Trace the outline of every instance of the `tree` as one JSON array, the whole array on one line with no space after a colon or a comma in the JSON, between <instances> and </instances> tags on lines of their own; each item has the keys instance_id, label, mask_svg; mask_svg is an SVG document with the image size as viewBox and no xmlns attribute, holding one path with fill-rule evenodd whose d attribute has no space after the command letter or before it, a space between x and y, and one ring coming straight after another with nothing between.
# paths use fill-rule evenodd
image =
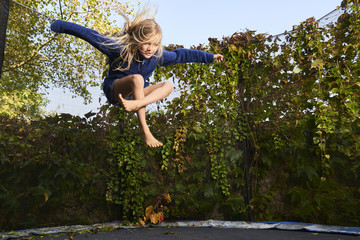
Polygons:
<instances>
[{"instance_id":1,"label":"tree","mask_svg":"<svg viewBox=\"0 0 360 240\"><path fill-rule=\"evenodd\" d=\"M128 15L133 13L134 6L128 3L121 3L115 0L93 0L89 1L75 0L31 0L20 0L16 2L11 1L10 14L7 32L7 37L4 61L0 83L0 114L5 114L14 117L35 117L42 113L42 108L46 105L47 101L45 94L48 89L55 88L61 88L70 90L74 96L81 96L86 104L91 101L88 86L100 86L106 59L103 55L83 41L73 37L52 33L49 25L56 19L68 20L95 29L103 34L111 34L120 30L113 15L120 10L125 11Z\"/></svg>"}]
</instances>

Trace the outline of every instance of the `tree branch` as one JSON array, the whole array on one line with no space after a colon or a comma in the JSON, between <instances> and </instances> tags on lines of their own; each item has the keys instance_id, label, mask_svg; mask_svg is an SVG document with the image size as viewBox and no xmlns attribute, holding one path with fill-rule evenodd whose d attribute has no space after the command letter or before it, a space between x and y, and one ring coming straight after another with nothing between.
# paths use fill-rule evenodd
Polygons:
<instances>
[{"instance_id":1,"label":"tree branch","mask_svg":"<svg viewBox=\"0 0 360 240\"><path fill-rule=\"evenodd\" d=\"M46 45L54 39L57 34L54 34L53 36L43 43L31 54L29 58L28 58L22 62L11 66L7 68L4 70L2 71L5 72L10 71L10 70L18 68L24 65L33 59L36 54Z\"/></svg>"},{"instance_id":2,"label":"tree branch","mask_svg":"<svg viewBox=\"0 0 360 240\"><path fill-rule=\"evenodd\" d=\"M20 67L26 64L33 59L38 52L45 46L49 43L56 37L58 33L56 33L46 41L39 46L30 56L30 57L23 61L23 62L16 64L4 69L2 72L6 72ZM70 13L68 18L65 20L68 21L70 19L73 14L73 13L74 12Z\"/></svg>"}]
</instances>

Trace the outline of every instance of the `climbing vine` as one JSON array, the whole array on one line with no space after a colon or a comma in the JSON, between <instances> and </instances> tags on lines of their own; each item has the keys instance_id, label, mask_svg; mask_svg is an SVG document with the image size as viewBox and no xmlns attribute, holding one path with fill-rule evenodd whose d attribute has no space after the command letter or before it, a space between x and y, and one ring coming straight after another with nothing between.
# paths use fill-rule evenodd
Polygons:
<instances>
[{"instance_id":1,"label":"climbing vine","mask_svg":"<svg viewBox=\"0 0 360 240\"><path fill-rule=\"evenodd\" d=\"M337 22L326 26L311 18L281 36L271 36L250 31L236 33L220 40L211 38L208 46L201 45L195 48L223 54L225 58L224 63L204 64L180 64L157 69L154 75L154 81L174 81L176 95L158 104L158 111L147 112L147 121L154 136L165 143L162 148L148 149L141 139L136 115L124 113L120 108L109 107L107 124L96 122L88 129L86 123L73 126L75 119L56 124L54 129L65 136L61 145L67 148L58 153L50 142L44 142L46 149L33 151L39 134L47 138L51 132L44 124L38 124L34 127L22 128L22 124L12 123L20 133L11 133L10 119L1 124L0 146L4 151L0 154L1 172L7 176L13 172L9 166L37 166L37 163L46 164L48 159L61 166L61 172L53 179L56 184L61 176L68 176L66 183L76 181L68 171L76 166L71 158L83 158L85 152L89 151L91 160L106 156L109 166L101 166L103 172L109 172L106 199L121 208L121 219L157 223L165 218L178 219L203 219L214 218L236 220L248 220L252 215L255 221L297 221L347 225L359 225L360 184L360 119L360 86L359 82L360 66L360 9L358 0L347 0L342 3L342 12ZM20 200L25 202L35 195L44 206L53 202L52 197L61 192L48 185L51 181L41 180L35 187L27 190L33 193ZM0 206L12 206L5 216L15 213L21 204L10 205L17 199L12 180L0 184L5 193L0 198L7 200ZM98 154L95 148L88 149L83 145L87 139L91 141L102 139L99 149L108 149L107 154ZM82 180L93 175L94 169L84 163L86 170L81 176ZM165 194L172 197L165 208L158 199ZM90 129L105 131L100 137L89 136ZM71 152L80 154L67 159L58 161ZM26 171L21 178L11 177L5 179L30 179ZM71 129L82 129L74 139ZM77 188L87 189L88 185L82 182ZM171 50L182 46L171 45L166 48ZM91 186L91 194L97 195ZM76 151L78 145L84 147Z\"/></svg>"},{"instance_id":2,"label":"climbing vine","mask_svg":"<svg viewBox=\"0 0 360 240\"><path fill-rule=\"evenodd\" d=\"M109 160L112 167L111 174L113 175L108 184L107 200L122 206L122 217L125 219L131 219L135 216L140 216L143 209L142 204L144 200L141 184L142 182L142 174L140 164L140 159L135 149L136 144L140 141L139 137L129 132L129 129L122 126L118 131L114 131L109 137L110 145L109 145L112 156ZM125 118L125 112L117 109L117 113L119 116L118 122L120 127Z\"/></svg>"},{"instance_id":3,"label":"climbing vine","mask_svg":"<svg viewBox=\"0 0 360 240\"><path fill-rule=\"evenodd\" d=\"M165 216L203 218L217 206L222 205L224 218L248 219L246 213L250 211L259 220L293 220L332 223L340 223L346 219L358 224L359 211L350 211L360 204L358 188L359 164L359 91L359 45L360 35L359 20L359 4L357 0L342 2L343 12L336 23L324 26L311 17L295 27L293 31L275 37L250 31L236 33L221 40L210 39L209 46L199 45L197 49L224 54L225 63L203 64L182 64L156 69L155 81L174 79L178 95L164 104L166 110L149 116L150 125L164 141L164 147L148 154L134 142L128 141L121 143L125 157L133 157L132 151L144 153L142 157L151 164L141 169L140 165L126 165L135 169L121 170L120 180L131 189L129 182L136 179L136 191L140 190L140 182L144 180L142 188L152 190L146 191L146 198L153 199L162 192L169 192L173 200ZM123 198L121 204L128 204L131 196L120 193ZM134 178L139 171L144 173L144 178ZM165 49L172 50L182 46L170 45Z\"/></svg>"}]
</instances>

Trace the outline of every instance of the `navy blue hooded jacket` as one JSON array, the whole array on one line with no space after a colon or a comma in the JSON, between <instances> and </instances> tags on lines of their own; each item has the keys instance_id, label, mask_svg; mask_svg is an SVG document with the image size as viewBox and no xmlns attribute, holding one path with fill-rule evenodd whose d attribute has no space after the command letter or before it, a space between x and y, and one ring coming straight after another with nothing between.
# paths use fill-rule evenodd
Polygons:
<instances>
[{"instance_id":1,"label":"navy blue hooded jacket","mask_svg":"<svg viewBox=\"0 0 360 240\"><path fill-rule=\"evenodd\" d=\"M167 66L172 64L197 62L202 63L210 63L214 62L214 54L204 51L188 49L178 49L171 51L164 50L162 55L160 58L153 56L148 59L142 57L142 62L134 61L130 64L130 69L125 71L113 70L112 63L119 57L121 50L120 46L116 47L114 40L103 35L94 30L85 27L74 23L60 20L57 20L51 24L51 30L58 33L66 33L80 38L86 41L103 53L109 57L109 69L108 76L104 79L103 88L104 92L109 102L112 103L113 101L111 98L112 95L110 91L112 83L117 79L130 75L137 74L141 74L145 81L144 86L148 86L150 84L145 80L149 78L157 66Z\"/></svg>"}]
</instances>

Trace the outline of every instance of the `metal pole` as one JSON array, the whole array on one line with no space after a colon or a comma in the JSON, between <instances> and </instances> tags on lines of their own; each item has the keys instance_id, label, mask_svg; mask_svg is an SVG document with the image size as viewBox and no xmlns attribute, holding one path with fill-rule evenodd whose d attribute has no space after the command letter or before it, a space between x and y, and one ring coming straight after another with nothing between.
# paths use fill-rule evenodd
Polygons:
<instances>
[{"instance_id":1,"label":"metal pole","mask_svg":"<svg viewBox=\"0 0 360 240\"><path fill-rule=\"evenodd\" d=\"M1 79L1 75L4 57L5 48L6 36L7 22L8 24L9 8L10 0L1 0L0 7L0 77Z\"/></svg>"},{"instance_id":2,"label":"metal pole","mask_svg":"<svg viewBox=\"0 0 360 240\"><path fill-rule=\"evenodd\" d=\"M251 209L250 204L252 197L252 187L251 178L249 172L251 164L251 153L250 144L247 136L240 144L242 147L244 160L245 184L245 188L246 193L245 202L248 207L248 220L250 221L254 221L254 218L252 208ZM244 87L243 80L244 82L242 71L240 70L239 73L238 84L239 92L239 96L241 103L241 114L246 114L244 104L245 104L244 91ZM241 70L241 62L239 65L239 70L240 68Z\"/></svg>"},{"instance_id":3,"label":"metal pole","mask_svg":"<svg viewBox=\"0 0 360 240\"><path fill-rule=\"evenodd\" d=\"M245 201L248 207L248 220L250 221L254 221L254 218L252 209L250 205L250 204L252 197L252 183L251 178L249 172L251 164L250 150L249 143L248 139L245 139L243 143L243 147L245 163L244 162L245 170L246 190L246 197Z\"/></svg>"}]
</instances>

